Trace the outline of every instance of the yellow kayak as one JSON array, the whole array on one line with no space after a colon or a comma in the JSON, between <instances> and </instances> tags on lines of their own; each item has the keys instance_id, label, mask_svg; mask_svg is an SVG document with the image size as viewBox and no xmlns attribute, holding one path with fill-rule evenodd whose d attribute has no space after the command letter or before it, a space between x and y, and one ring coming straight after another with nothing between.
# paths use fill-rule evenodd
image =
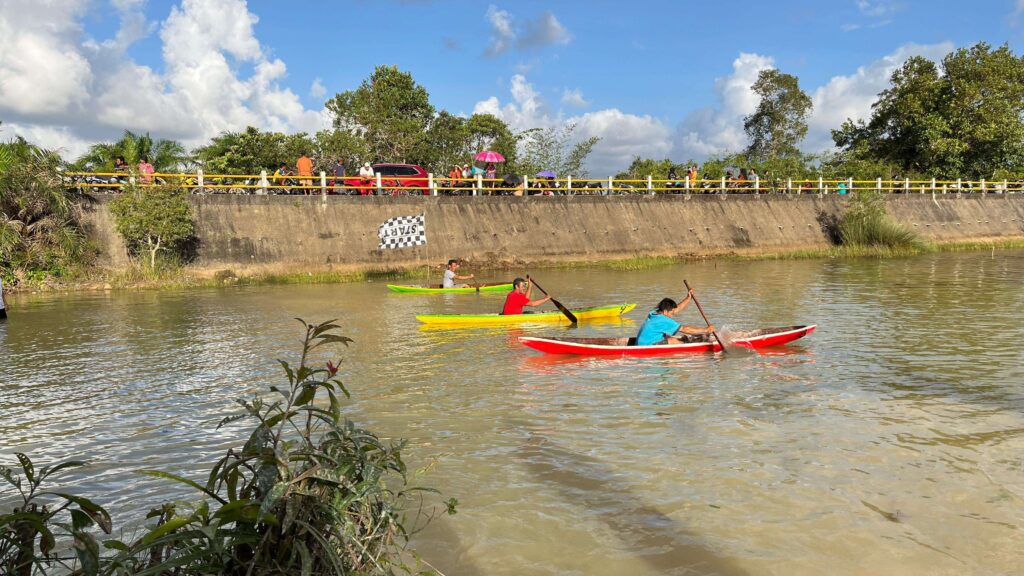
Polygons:
<instances>
[{"instance_id":1,"label":"yellow kayak","mask_svg":"<svg viewBox=\"0 0 1024 576\"><path fill-rule=\"evenodd\" d=\"M439 314L417 315L416 319L423 323L435 325L465 325L469 324L480 325L514 324L519 323L570 323L566 316L557 310L548 312L530 313L514 315L504 315L495 313L485 314ZM620 316L632 310L637 304L622 304L576 309L571 309L572 313L580 320L615 317Z\"/></svg>"}]
</instances>

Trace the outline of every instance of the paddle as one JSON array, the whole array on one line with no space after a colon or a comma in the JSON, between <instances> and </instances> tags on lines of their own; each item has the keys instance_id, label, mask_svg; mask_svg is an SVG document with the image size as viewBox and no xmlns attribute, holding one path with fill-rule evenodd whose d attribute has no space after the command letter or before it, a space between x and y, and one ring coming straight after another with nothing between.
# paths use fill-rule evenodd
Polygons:
<instances>
[{"instance_id":1,"label":"paddle","mask_svg":"<svg viewBox=\"0 0 1024 576\"><path fill-rule=\"evenodd\" d=\"M561 311L572 324L577 324L579 319L567 308L558 301L553 298L538 284L528 275L526 279L539 289L543 293L550 298L551 302L555 305L558 310Z\"/></svg>"},{"instance_id":2,"label":"paddle","mask_svg":"<svg viewBox=\"0 0 1024 576\"><path fill-rule=\"evenodd\" d=\"M709 328L711 325L703 309L695 295L693 295L692 299ZM727 352L725 343L718 335L716 331L712 331L712 333L721 346L723 353ZM688 281L684 279L684 285L686 286L688 293L692 292L692 289L688 283Z\"/></svg>"}]
</instances>

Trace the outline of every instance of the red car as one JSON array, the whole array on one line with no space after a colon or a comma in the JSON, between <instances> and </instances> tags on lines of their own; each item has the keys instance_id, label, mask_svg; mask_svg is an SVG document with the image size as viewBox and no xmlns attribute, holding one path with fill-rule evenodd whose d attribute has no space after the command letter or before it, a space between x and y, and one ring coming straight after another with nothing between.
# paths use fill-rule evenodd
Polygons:
<instances>
[{"instance_id":1,"label":"red car","mask_svg":"<svg viewBox=\"0 0 1024 576\"><path fill-rule=\"evenodd\" d=\"M381 178L381 195L397 196L402 195L430 195L428 172L419 165L382 163L372 165L375 175L379 174ZM340 193L358 193L364 195L377 195L376 176L367 183L357 176L353 177L347 176L344 181L345 186L357 187L355 191L347 189Z\"/></svg>"}]
</instances>

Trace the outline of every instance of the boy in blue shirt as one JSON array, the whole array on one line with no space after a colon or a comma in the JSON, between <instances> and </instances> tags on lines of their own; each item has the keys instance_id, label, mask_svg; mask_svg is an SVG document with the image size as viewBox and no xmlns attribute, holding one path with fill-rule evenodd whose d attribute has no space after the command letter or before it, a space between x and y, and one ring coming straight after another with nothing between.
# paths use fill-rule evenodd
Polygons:
<instances>
[{"instance_id":1,"label":"boy in blue shirt","mask_svg":"<svg viewBox=\"0 0 1024 576\"><path fill-rule=\"evenodd\" d=\"M665 298L658 304L657 308L651 311L638 333L636 339L636 345L641 346L664 344L673 344L686 343L681 339L674 336L678 333L693 335L709 334L714 331L714 327L700 328L689 326L682 326L671 317L684 308L692 301L692 291L689 291L685 299L678 304L670 298Z\"/></svg>"}]
</instances>

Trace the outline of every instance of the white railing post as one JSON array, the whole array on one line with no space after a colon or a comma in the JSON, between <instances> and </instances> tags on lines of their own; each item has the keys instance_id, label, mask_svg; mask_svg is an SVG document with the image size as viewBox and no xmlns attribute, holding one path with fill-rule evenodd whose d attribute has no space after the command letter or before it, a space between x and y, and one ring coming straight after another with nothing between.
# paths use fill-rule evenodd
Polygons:
<instances>
[{"instance_id":1,"label":"white railing post","mask_svg":"<svg viewBox=\"0 0 1024 576\"><path fill-rule=\"evenodd\" d=\"M198 186L200 193L205 193L204 186L204 172L201 168L197 170L197 180Z\"/></svg>"},{"instance_id":2,"label":"white railing post","mask_svg":"<svg viewBox=\"0 0 1024 576\"><path fill-rule=\"evenodd\" d=\"M792 192L792 178L787 178L787 185L786 190L787 194Z\"/></svg>"},{"instance_id":3,"label":"white railing post","mask_svg":"<svg viewBox=\"0 0 1024 576\"><path fill-rule=\"evenodd\" d=\"M876 181L877 192L880 193L882 192L882 181L881 177L878 177Z\"/></svg>"},{"instance_id":4,"label":"white railing post","mask_svg":"<svg viewBox=\"0 0 1024 576\"><path fill-rule=\"evenodd\" d=\"M726 180L725 176L721 176L721 193L725 194L726 188Z\"/></svg>"},{"instance_id":5,"label":"white railing post","mask_svg":"<svg viewBox=\"0 0 1024 576\"><path fill-rule=\"evenodd\" d=\"M981 189L981 193L984 194L986 193L986 181L983 177L980 182Z\"/></svg>"},{"instance_id":6,"label":"white railing post","mask_svg":"<svg viewBox=\"0 0 1024 576\"><path fill-rule=\"evenodd\" d=\"M957 181L957 194L961 194L962 188L962 178L958 178Z\"/></svg>"},{"instance_id":7,"label":"white railing post","mask_svg":"<svg viewBox=\"0 0 1024 576\"><path fill-rule=\"evenodd\" d=\"M483 191L482 174L478 173L476 175L475 189L473 194L474 196L479 195L483 195Z\"/></svg>"},{"instance_id":8,"label":"white railing post","mask_svg":"<svg viewBox=\"0 0 1024 576\"><path fill-rule=\"evenodd\" d=\"M1008 180L1004 178L1002 192L1006 194L1010 193L1008 186Z\"/></svg>"},{"instance_id":9,"label":"white railing post","mask_svg":"<svg viewBox=\"0 0 1024 576\"><path fill-rule=\"evenodd\" d=\"M265 169L260 171L260 177L261 195L268 195L268 187L267 174Z\"/></svg>"},{"instance_id":10,"label":"white railing post","mask_svg":"<svg viewBox=\"0 0 1024 576\"><path fill-rule=\"evenodd\" d=\"M847 178L847 193L852 193L853 191L854 185L852 177Z\"/></svg>"},{"instance_id":11,"label":"white railing post","mask_svg":"<svg viewBox=\"0 0 1024 576\"><path fill-rule=\"evenodd\" d=\"M377 195L379 196L382 195L382 182L381 175L379 172L375 174L376 186Z\"/></svg>"},{"instance_id":12,"label":"white railing post","mask_svg":"<svg viewBox=\"0 0 1024 576\"><path fill-rule=\"evenodd\" d=\"M819 195L823 195L823 177L819 176L818 185L818 191Z\"/></svg>"},{"instance_id":13,"label":"white railing post","mask_svg":"<svg viewBox=\"0 0 1024 576\"><path fill-rule=\"evenodd\" d=\"M931 181L931 191L933 195L935 194L936 190L936 179L934 176Z\"/></svg>"},{"instance_id":14,"label":"white railing post","mask_svg":"<svg viewBox=\"0 0 1024 576\"><path fill-rule=\"evenodd\" d=\"M613 194L614 192L614 186L613 177L609 175L608 180L608 188L609 194Z\"/></svg>"},{"instance_id":15,"label":"white railing post","mask_svg":"<svg viewBox=\"0 0 1024 576\"><path fill-rule=\"evenodd\" d=\"M431 196L437 196L437 190L435 186L435 182L434 180L433 173L428 173L428 189Z\"/></svg>"},{"instance_id":16,"label":"white railing post","mask_svg":"<svg viewBox=\"0 0 1024 576\"><path fill-rule=\"evenodd\" d=\"M905 193L909 194L909 178L905 178L904 186L905 192Z\"/></svg>"},{"instance_id":17,"label":"white railing post","mask_svg":"<svg viewBox=\"0 0 1024 576\"><path fill-rule=\"evenodd\" d=\"M325 171L320 171L320 179L322 198L324 202L326 202L327 190L327 184L326 175Z\"/></svg>"},{"instance_id":18,"label":"white railing post","mask_svg":"<svg viewBox=\"0 0 1024 576\"><path fill-rule=\"evenodd\" d=\"M566 187L566 193L567 195L571 195L572 191L572 176L568 174L567 178Z\"/></svg>"},{"instance_id":19,"label":"white railing post","mask_svg":"<svg viewBox=\"0 0 1024 576\"><path fill-rule=\"evenodd\" d=\"M647 179L647 185L648 193L652 195L654 194L652 176L648 174Z\"/></svg>"},{"instance_id":20,"label":"white railing post","mask_svg":"<svg viewBox=\"0 0 1024 576\"><path fill-rule=\"evenodd\" d=\"M523 178L524 196L528 196L529 194L529 180L527 175L524 175Z\"/></svg>"},{"instance_id":21,"label":"white railing post","mask_svg":"<svg viewBox=\"0 0 1024 576\"><path fill-rule=\"evenodd\" d=\"M689 174L686 175L684 182L684 188L687 194L689 193L691 187L691 183Z\"/></svg>"},{"instance_id":22,"label":"white railing post","mask_svg":"<svg viewBox=\"0 0 1024 576\"><path fill-rule=\"evenodd\" d=\"M754 192L755 194L759 194L760 189L759 182L759 175L755 175L754 182Z\"/></svg>"}]
</instances>

